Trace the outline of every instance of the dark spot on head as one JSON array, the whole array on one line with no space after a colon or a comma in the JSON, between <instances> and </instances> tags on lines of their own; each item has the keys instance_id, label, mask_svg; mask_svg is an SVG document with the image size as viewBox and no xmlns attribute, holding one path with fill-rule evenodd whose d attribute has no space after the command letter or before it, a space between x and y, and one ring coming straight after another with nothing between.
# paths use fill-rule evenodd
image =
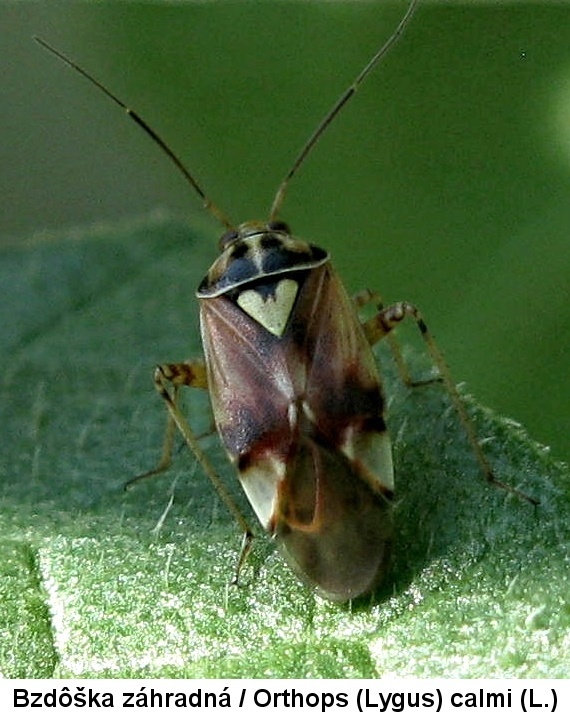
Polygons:
<instances>
[{"instance_id":1,"label":"dark spot on head","mask_svg":"<svg viewBox=\"0 0 570 720\"><path fill-rule=\"evenodd\" d=\"M275 220L268 223L268 229L271 230L284 233L290 235L291 231L289 225L285 222L281 220Z\"/></svg>"},{"instance_id":2,"label":"dark spot on head","mask_svg":"<svg viewBox=\"0 0 570 720\"><path fill-rule=\"evenodd\" d=\"M278 249L282 247L282 243L281 239L274 235L267 233L262 236L260 243L260 247L264 250L269 250Z\"/></svg>"},{"instance_id":3,"label":"dark spot on head","mask_svg":"<svg viewBox=\"0 0 570 720\"><path fill-rule=\"evenodd\" d=\"M231 259L238 259L242 258L247 255L249 249L247 243L240 241L241 242L236 242L232 248L231 253Z\"/></svg>"}]
</instances>

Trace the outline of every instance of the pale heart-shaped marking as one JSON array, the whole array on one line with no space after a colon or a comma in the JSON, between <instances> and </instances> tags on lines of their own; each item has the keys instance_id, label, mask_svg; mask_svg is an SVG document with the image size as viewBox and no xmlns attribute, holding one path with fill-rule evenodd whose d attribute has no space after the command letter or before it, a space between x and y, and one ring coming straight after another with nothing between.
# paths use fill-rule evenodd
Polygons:
<instances>
[{"instance_id":1,"label":"pale heart-shaped marking","mask_svg":"<svg viewBox=\"0 0 570 720\"><path fill-rule=\"evenodd\" d=\"M240 293L237 299L237 303L248 315L274 335L279 337L283 334L298 292L298 283L291 279L286 278L274 284L274 294L263 294L254 289L247 289Z\"/></svg>"}]
</instances>

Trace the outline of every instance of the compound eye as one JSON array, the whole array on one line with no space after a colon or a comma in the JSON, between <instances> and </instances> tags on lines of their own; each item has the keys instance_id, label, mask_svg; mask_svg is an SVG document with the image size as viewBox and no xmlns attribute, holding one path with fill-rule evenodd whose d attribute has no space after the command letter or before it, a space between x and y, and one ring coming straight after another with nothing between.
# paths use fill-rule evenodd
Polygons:
<instances>
[{"instance_id":1,"label":"compound eye","mask_svg":"<svg viewBox=\"0 0 570 720\"><path fill-rule=\"evenodd\" d=\"M280 232L288 235L292 234L289 225L285 222L281 220L275 220L268 223L268 230L273 231Z\"/></svg>"},{"instance_id":2,"label":"compound eye","mask_svg":"<svg viewBox=\"0 0 570 720\"><path fill-rule=\"evenodd\" d=\"M232 243L238 238L239 234L237 230L233 229L228 231L220 238L219 242L219 246L220 252L224 250Z\"/></svg>"}]
</instances>

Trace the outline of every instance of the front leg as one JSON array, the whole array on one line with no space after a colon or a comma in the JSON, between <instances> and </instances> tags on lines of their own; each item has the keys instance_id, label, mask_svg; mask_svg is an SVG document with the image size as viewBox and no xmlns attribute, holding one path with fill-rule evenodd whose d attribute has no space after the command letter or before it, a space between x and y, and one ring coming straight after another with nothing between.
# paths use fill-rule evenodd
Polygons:
<instances>
[{"instance_id":1,"label":"front leg","mask_svg":"<svg viewBox=\"0 0 570 720\"><path fill-rule=\"evenodd\" d=\"M185 385L189 387L208 390L206 367L203 360L195 360L182 363L164 364L157 367L155 373L155 388L156 386L156 376L159 371L165 381L169 381L173 385L172 398L175 405L177 393L181 387ZM161 455L156 466L150 470L136 476L125 483L125 490L129 489L135 484L144 479L160 474L168 469L172 462L172 453L176 426L176 422L169 411L167 419ZM161 395L162 391L158 390Z\"/></svg>"},{"instance_id":2,"label":"front leg","mask_svg":"<svg viewBox=\"0 0 570 720\"><path fill-rule=\"evenodd\" d=\"M186 444L203 469L243 533L242 545L232 583L237 584L240 570L250 550L253 534L247 521L228 491L223 481L200 446L198 439L183 415L177 402L177 394L181 387L186 386L193 388L208 389L206 366L203 361L158 365L154 373L154 382L155 388L166 404L168 412L168 419L162 455L156 468L135 478L128 483L128 486L139 480L164 471L171 462L174 431L177 427Z\"/></svg>"}]
</instances>

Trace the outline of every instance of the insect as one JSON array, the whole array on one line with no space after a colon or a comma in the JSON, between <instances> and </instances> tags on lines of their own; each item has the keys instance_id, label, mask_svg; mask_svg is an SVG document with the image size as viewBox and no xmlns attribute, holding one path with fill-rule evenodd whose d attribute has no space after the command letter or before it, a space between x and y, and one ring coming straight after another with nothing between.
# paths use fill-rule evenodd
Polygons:
<instances>
[{"instance_id":1,"label":"insect","mask_svg":"<svg viewBox=\"0 0 570 720\"><path fill-rule=\"evenodd\" d=\"M42 40L37 41L89 80L122 108L168 155L225 230L219 242L219 254L197 289L204 360L158 365L154 375L154 385L168 407L168 423L162 457L157 467L134 480L158 473L170 465L174 434L178 429L242 529L244 538L235 573L235 580L251 546L252 531L180 409L177 399L182 386L209 391L217 432L262 527L277 541L280 549L298 576L326 598L341 602L373 591L385 577L390 561L394 480L390 443L386 425L384 395L372 347L407 317L415 320L457 410L486 480L507 489L495 478L444 361L416 307L406 301L378 309L373 317L361 323L357 308L378 298L367 291L351 300L333 268L327 251L294 236L280 216L288 185L322 134L397 40L412 17L418 0L412 0L393 34L364 67L310 136L278 189L267 222L247 222L235 227L209 198L171 149L145 121L87 72ZM396 355L406 380L410 381L402 362Z\"/></svg>"}]
</instances>

